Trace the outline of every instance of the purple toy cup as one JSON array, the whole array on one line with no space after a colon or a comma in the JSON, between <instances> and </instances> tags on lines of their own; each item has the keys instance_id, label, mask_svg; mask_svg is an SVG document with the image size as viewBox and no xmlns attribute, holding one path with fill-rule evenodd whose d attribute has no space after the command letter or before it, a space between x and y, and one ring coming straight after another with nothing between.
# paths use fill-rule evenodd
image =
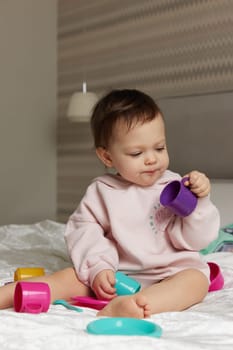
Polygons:
<instances>
[{"instance_id":1,"label":"purple toy cup","mask_svg":"<svg viewBox=\"0 0 233 350\"><path fill-rule=\"evenodd\" d=\"M187 181L187 178L188 177L184 178L180 181L176 180L169 183L163 190L160 196L160 203L164 206L170 208L171 211L175 214L179 216L184 217L190 215L196 207L197 203L197 198L195 194L191 192L189 188L184 185L184 182Z\"/></svg>"},{"instance_id":2,"label":"purple toy cup","mask_svg":"<svg viewBox=\"0 0 233 350\"><path fill-rule=\"evenodd\" d=\"M35 313L47 312L49 308L50 304L50 289L47 283L39 282L29 282L23 281L17 283L15 288L14 299L14 308L16 312Z\"/></svg>"}]
</instances>

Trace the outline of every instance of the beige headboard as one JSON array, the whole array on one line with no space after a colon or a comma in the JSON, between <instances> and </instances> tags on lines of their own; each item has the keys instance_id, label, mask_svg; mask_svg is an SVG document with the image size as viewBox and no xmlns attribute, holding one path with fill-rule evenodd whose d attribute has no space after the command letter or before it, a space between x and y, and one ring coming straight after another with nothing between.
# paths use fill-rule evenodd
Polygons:
<instances>
[{"instance_id":1,"label":"beige headboard","mask_svg":"<svg viewBox=\"0 0 233 350\"><path fill-rule=\"evenodd\" d=\"M212 178L218 178L233 179L233 92L196 96L174 98L162 99L157 101L164 115L167 128L167 138L170 157L170 165L171 169L183 174L192 169L198 169L206 173Z\"/></svg>"}]
</instances>

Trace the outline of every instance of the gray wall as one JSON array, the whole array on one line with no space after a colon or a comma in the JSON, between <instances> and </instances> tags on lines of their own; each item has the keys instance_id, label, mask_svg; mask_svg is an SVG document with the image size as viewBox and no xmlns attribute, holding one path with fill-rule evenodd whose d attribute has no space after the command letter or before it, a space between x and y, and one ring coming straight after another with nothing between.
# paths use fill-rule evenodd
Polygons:
<instances>
[{"instance_id":1,"label":"gray wall","mask_svg":"<svg viewBox=\"0 0 233 350\"><path fill-rule=\"evenodd\" d=\"M54 220L56 209L56 101L56 35L57 7L56 0L43 1L33 0L9 0L0 2L0 43L1 47L0 70L0 187L0 224L25 224L49 218Z\"/></svg>"},{"instance_id":2,"label":"gray wall","mask_svg":"<svg viewBox=\"0 0 233 350\"><path fill-rule=\"evenodd\" d=\"M197 169L205 173L212 178L233 179L233 139L232 135L233 129L233 92L209 94L176 98L165 98L158 101L158 103L163 112L167 128L167 140L170 158L170 168L184 175L192 169Z\"/></svg>"}]
</instances>

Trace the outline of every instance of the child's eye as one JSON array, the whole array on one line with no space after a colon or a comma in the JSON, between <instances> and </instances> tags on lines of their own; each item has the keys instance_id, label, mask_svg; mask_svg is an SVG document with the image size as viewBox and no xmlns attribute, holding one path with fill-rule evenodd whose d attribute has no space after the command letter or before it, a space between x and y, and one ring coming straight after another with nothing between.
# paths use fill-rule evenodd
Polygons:
<instances>
[{"instance_id":1,"label":"child's eye","mask_svg":"<svg viewBox=\"0 0 233 350\"><path fill-rule=\"evenodd\" d=\"M166 149L165 148L164 146L162 147L160 147L156 148L156 151L160 152Z\"/></svg>"},{"instance_id":2,"label":"child's eye","mask_svg":"<svg viewBox=\"0 0 233 350\"><path fill-rule=\"evenodd\" d=\"M130 156L132 157L136 157L140 155L141 153L142 152L139 152L135 153L131 153Z\"/></svg>"}]
</instances>

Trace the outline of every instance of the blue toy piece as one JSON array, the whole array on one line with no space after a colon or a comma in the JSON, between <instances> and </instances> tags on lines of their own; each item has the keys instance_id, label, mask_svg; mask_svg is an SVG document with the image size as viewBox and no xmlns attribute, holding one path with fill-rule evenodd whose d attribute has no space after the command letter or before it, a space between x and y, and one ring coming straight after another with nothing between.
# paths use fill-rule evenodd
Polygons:
<instances>
[{"instance_id":1,"label":"blue toy piece","mask_svg":"<svg viewBox=\"0 0 233 350\"><path fill-rule=\"evenodd\" d=\"M205 248L200 251L203 255L206 255L210 253L223 251L228 252L233 252L233 224L231 224L224 227L223 227L219 230L219 234L217 238L213 241Z\"/></svg>"},{"instance_id":2,"label":"blue toy piece","mask_svg":"<svg viewBox=\"0 0 233 350\"><path fill-rule=\"evenodd\" d=\"M146 336L158 338L162 336L162 331L161 327L151 322L144 320L132 318L118 317L113 318L103 318L93 321L88 324L86 329L88 333L99 335L125 335L129 336L131 335L142 336Z\"/></svg>"}]
</instances>

